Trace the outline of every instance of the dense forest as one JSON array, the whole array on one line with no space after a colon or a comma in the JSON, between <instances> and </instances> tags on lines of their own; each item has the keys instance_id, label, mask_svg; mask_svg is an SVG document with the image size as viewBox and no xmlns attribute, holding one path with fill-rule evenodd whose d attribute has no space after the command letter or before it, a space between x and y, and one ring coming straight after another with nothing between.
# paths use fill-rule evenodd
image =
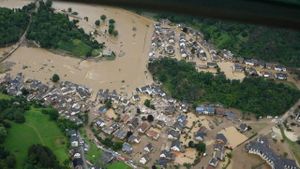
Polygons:
<instances>
[{"instance_id":1,"label":"dense forest","mask_svg":"<svg viewBox=\"0 0 300 169\"><path fill-rule=\"evenodd\" d=\"M164 58L164 59L154 61L148 65L150 71L154 77L155 80L162 82L164 90L177 99L191 103L195 105L202 102L209 102L220 103L226 106L240 109L245 112L250 112L254 113L258 116L275 115L279 115L283 113L297 101L300 97L300 91L291 88L283 84L260 78L246 78L241 82L237 80L230 80L226 79L225 75L221 73L214 75L210 73L197 72L193 65L184 61L178 61L171 59Z\"/></svg>"},{"instance_id":2,"label":"dense forest","mask_svg":"<svg viewBox=\"0 0 300 169\"><path fill-rule=\"evenodd\" d=\"M68 52L73 55L80 57L87 57L92 56L93 53L99 53L94 51L103 48L103 44L100 44L95 40L85 33L83 29L77 27L76 21L69 21L69 19L66 15L59 13L54 13L52 7L52 1L46 1L45 3L41 1L37 13L32 13L32 21L27 37L28 39L33 40L39 43L43 48L47 48L60 49Z\"/></svg>"},{"instance_id":3,"label":"dense forest","mask_svg":"<svg viewBox=\"0 0 300 169\"><path fill-rule=\"evenodd\" d=\"M156 17L159 18L167 18L174 22L180 23L184 23L195 28L199 30L204 34L204 38L210 41L219 49L228 49L232 51L236 56L241 56L247 58L254 58L261 59L267 61L278 62L287 66L294 67L300 67L300 32L284 29L278 29L254 25L245 24L221 21L220 20L197 18L189 16L169 14L167 14L157 14Z\"/></svg>"},{"instance_id":4,"label":"dense forest","mask_svg":"<svg viewBox=\"0 0 300 169\"><path fill-rule=\"evenodd\" d=\"M14 10L0 7L0 47L2 47L6 45L9 45L18 41L21 36L24 32L28 24L29 20L29 16L22 10L18 9L19 10Z\"/></svg>"}]
</instances>

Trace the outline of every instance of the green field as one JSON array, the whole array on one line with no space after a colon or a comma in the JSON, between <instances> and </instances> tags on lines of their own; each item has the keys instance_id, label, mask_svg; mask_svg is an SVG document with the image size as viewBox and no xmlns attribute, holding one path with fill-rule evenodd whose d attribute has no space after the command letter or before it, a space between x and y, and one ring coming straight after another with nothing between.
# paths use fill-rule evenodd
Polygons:
<instances>
[{"instance_id":1,"label":"green field","mask_svg":"<svg viewBox=\"0 0 300 169\"><path fill-rule=\"evenodd\" d=\"M59 42L58 44L58 48L69 52L73 55L79 57L83 57L87 55L92 49L92 48L80 40L79 39L75 39L69 42Z\"/></svg>"},{"instance_id":2,"label":"green field","mask_svg":"<svg viewBox=\"0 0 300 169\"><path fill-rule=\"evenodd\" d=\"M16 156L17 163L16 168L21 169L24 161L27 155L27 151L30 146L34 144L41 144L46 146L50 148L54 153L58 159L61 163L66 160L68 160L67 146L67 142L66 138L57 126L54 121L50 121L47 115L41 113L41 109L33 108L25 113L26 122L22 124L13 123L9 131L8 136L5 141L4 146L11 152Z\"/></svg>"},{"instance_id":3,"label":"green field","mask_svg":"<svg viewBox=\"0 0 300 169\"><path fill-rule=\"evenodd\" d=\"M297 162L300 163L300 145L297 143L290 140L285 134L283 127L281 125L280 130L282 135L284 139L287 143L290 149L293 153L295 157Z\"/></svg>"},{"instance_id":4,"label":"green field","mask_svg":"<svg viewBox=\"0 0 300 169\"><path fill-rule=\"evenodd\" d=\"M115 162L107 166L108 169L131 169L131 167L130 167L126 164L123 162L117 161L119 162Z\"/></svg>"},{"instance_id":5,"label":"green field","mask_svg":"<svg viewBox=\"0 0 300 169\"><path fill-rule=\"evenodd\" d=\"M11 98L11 96L1 93L0 94L0 101L2 99L7 100Z\"/></svg>"}]
</instances>

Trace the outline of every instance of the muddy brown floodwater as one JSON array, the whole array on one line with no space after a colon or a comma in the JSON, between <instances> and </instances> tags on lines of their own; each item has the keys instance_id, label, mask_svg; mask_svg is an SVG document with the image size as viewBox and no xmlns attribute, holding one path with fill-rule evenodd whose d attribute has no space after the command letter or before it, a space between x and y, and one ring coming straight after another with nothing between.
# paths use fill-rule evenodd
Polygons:
<instances>
[{"instance_id":1,"label":"muddy brown floodwater","mask_svg":"<svg viewBox=\"0 0 300 169\"><path fill-rule=\"evenodd\" d=\"M80 18L79 27L83 28L87 34L95 29L99 31L101 35L95 38L100 42L104 42L108 50L114 51L117 55L116 59L112 61L99 61L81 60L76 58L58 55L44 49L21 47L7 60L17 63L9 73L15 74L22 72L28 78L34 78L44 82L48 82L53 73L59 74L62 80L66 80L81 84L91 88L95 91L99 89L114 89L126 93L131 94L134 89L141 86L152 83L152 78L147 69L147 64L154 21L123 9L101 6L94 6L83 4L59 2L54 2L53 5L57 11L66 10L70 7L74 11L79 12L78 17L83 18L87 16L89 20L88 22ZM103 13L107 16L107 21L113 18L116 22L116 29L120 34L116 39L105 34L104 31L107 27L107 23L103 23L98 29L94 26L95 20L100 18ZM21 7L31 1L13 0L0 0L0 6L5 7L14 8Z\"/></svg>"}]
</instances>

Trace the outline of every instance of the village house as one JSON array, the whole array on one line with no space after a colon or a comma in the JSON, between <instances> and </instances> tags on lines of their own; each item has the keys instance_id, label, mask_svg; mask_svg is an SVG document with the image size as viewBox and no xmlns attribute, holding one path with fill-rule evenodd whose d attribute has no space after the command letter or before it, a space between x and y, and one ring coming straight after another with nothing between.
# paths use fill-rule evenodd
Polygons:
<instances>
[{"instance_id":1,"label":"village house","mask_svg":"<svg viewBox=\"0 0 300 169\"><path fill-rule=\"evenodd\" d=\"M212 167L217 167L219 160L215 158L213 158L209 161L209 165L214 166Z\"/></svg>"},{"instance_id":2,"label":"village house","mask_svg":"<svg viewBox=\"0 0 300 169\"><path fill-rule=\"evenodd\" d=\"M216 135L216 141L217 143L221 143L225 145L227 144L227 140L225 136L223 135L225 134L219 133Z\"/></svg>"},{"instance_id":3,"label":"village house","mask_svg":"<svg viewBox=\"0 0 300 169\"><path fill-rule=\"evenodd\" d=\"M70 138L70 142L72 147L78 147L79 145L79 140L77 136L71 136Z\"/></svg>"},{"instance_id":4,"label":"village house","mask_svg":"<svg viewBox=\"0 0 300 169\"><path fill-rule=\"evenodd\" d=\"M261 74L264 78L271 78L272 77L272 73L267 71L262 71Z\"/></svg>"},{"instance_id":5,"label":"village house","mask_svg":"<svg viewBox=\"0 0 300 169\"><path fill-rule=\"evenodd\" d=\"M136 144L140 143L141 139L138 135L134 135L134 134L130 136L129 135L128 142L132 143L136 143Z\"/></svg>"},{"instance_id":6,"label":"village house","mask_svg":"<svg viewBox=\"0 0 300 169\"><path fill-rule=\"evenodd\" d=\"M270 70L274 68L274 64L272 63L267 63L266 62L265 67Z\"/></svg>"},{"instance_id":7,"label":"village house","mask_svg":"<svg viewBox=\"0 0 300 169\"><path fill-rule=\"evenodd\" d=\"M284 72L288 71L287 70L287 68L285 66L281 65L276 65L274 68L274 70Z\"/></svg>"},{"instance_id":8,"label":"village house","mask_svg":"<svg viewBox=\"0 0 300 169\"><path fill-rule=\"evenodd\" d=\"M123 142L122 151L128 154L131 154L133 152L133 148L130 144L125 142L124 144Z\"/></svg>"},{"instance_id":9,"label":"village house","mask_svg":"<svg viewBox=\"0 0 300 169\"><path fill-rule=\"evenodd\" d=\"M138 129L138 130L140 133L144 133L150 128L150 124L148 122L145 122L141 123L141 124Z\"/></svg>"},{"instance_id":10,"label":"village house","mask_svg":"<svg viewBox=\"0 0 300 169\"><path fill-rule=\"evenodd\" d=\"M111 125L103 128L102 131L107 134L110 135L114 132L119 128L119 124L117 123L112 123Z\"/></svg>"},{"instance_id":11,"label":"village house","mask_svg":"<svg viewBox=\"0 0 300 169\"><path fill-rule=\"evenodd\" d=\"M147 131L146 135L150 138L155 140L159 140L158 139L160 136L160 134L156 131L157 130L151 129Z\"/></svg>"},{"instance_id":12,"label":"village house","mask_svg":"<svg viewBox=\"0 0 300 169\"><path fill-rule=\"evenodd\" d=\"M109 163L115 159L115 157L113 153L108 151L104 151L104 152L101 156L101 162L102 160L104 164L108 164Z\"/></svg>"},{"instance_id":13,"label":"village house","mask_svg":"<svg viewBox=\"0 0 300 169\"><path fill-rule=\"evenodd\" d=\"M295 117L295 121L296 119L299 123L300 121L300 112L298 112Z\"/></svg>"},{"instance_id":14,"label":"village house","mask_svg":"<svg viewBox=\"0 0 300 169\"><path fill-rule=\"evenodd\" d=\"M200 115L214 115L215 113L215 108L211 106L199 105L201 106L197 106L196 109L196 113Z\"/></svg>"},{"instance_id":15,"label":"village house","mask_svg":"<svg viewBox=\"0 0 300 169\"><path fill-rule=\"evenodd\" d=\"M218 66L216 62L207 62L207 67L210 68L217 68Z\"/></svg>"},{"instance_id":16,"label":"village house","mask_svg":"<svg viewBox=\"0 0 300 169\"><path fill-rule=\"evenodd\" d=\"M136 117L134 118L130 121L128 125L132 130L137 128L139 124L139 118Z\"/></svg>"},{"instance_id":17,"label":"village house","mask_svg":"<svg viewBox=\"0 0 300 169\"><path fill-rule=\"evenodd\" d=\"M238 72L243 72L244 71L244 67L241 65L237 63L236 62L233 66L233 71Z\"/></svg>"},{"instance_id":18,"label":"village house","mask_svg":"<svg viewBox=\"0 0 300 169\"><path fill-rule=\"evenodd\" d=\"M122 127L120 128L115 132L114 133L113 135L117 138L121 140L125 139L125 138L127 135L128 130L126 130L126 129Z\"/></svg>"},{"instance_id":19,"label":"village house","mask_svg":"<svg viewBox=\"0 0 300 169\"><path fill-rule=\"evenodd\" d=\"M153 145L150 143L149 143L144 147L144 151L147 153L150 153L153 149Z\"/></svg>"},{"instance_id":20,"label":"village house","mask_svg":"<svg viewBox=\"0 0 300 169\"><path fill-rule=\"evenodd\" d=\"M269 166L273 169L299 169L295 161L293 160L287 159L283 157L276 154L275 153L270 147L268 142L267 139L263 138L264 137L260 137L255 140L248 143L246 146L247 151L251 154L255 154L259 156L266 161Z\"/></svg>"},{"instance_id":21,"label":"village house","mask_svg":"<svg viewBox=\"0 0 300 169\"><path fill-rule=\"evenodd\" d=\"M105 126L107 124L103 121L105 120L99 119L95 122L95 123L97 127L101 128Z\"/></svg>"},{"instance_id":22,"label":"village house","mask_svg":"<svg viewBox=\"0 0 300 169\"><path fill-rule=\"evenodd\" d=\"M82 158L74 158L72 161L74 169L83 169L83 162Z\"/></svg>"},{"instance_id":23,"label":"village house","mask_svg":"<svg viewBox=\"0 0 300 169\"><path fill-rule=\"evenodd\" d=\"M244 62L246 65L251 66L256 66L258 61L254 59L245 59Z\"/></svg>"},{"instance_id":24,"label":"village house","mask_svg":"<svg viewBox=\"0 0 300 169\"><path fill-rule=\"evenodd\" d=\"M258 76L258 74L255 68L251 67L247 67L245 70L246 74L249 76Z\"/></svg>"},{"instance_id":25,"label":"village house","mask_svg":"<svg viewBox=\"0 0 300 169\"><path fill-rule=\"evenodd\" d=\"M149 159L149 155L143 155L139 161L140 163L144 165L148 162L150 158Z\"/></svg>"},{"instance_id":26,"label":"village house","mask_svg":"<svg viewBox=\"0 0 300 169\"><path fill-rule=\"evenodd\" d=\"M173 140L171 144L171 145L170 149L174 151L181 152L182 151L182 147L180 141L178 140Z\"/></svg>"},{"instance_id":27,"label":"village house","mask_svg":"<svg viewBox=\"0 0 300 169\"><path fill-rule=\"evenodd\" d=\"M288 75L284 73L276 73L275 76L276 79L281 80L287 80Z\"/></svg>"},{"instance_id":28,"label":"village house","mask_svg":"<svg viewBox=\"0 0 300 169\"><path fill-rule=\"evenodd\" d=\"M200 141L204 141L204 137L205 139L207 129L204 127L202 127L196 132L194 138L195 136L195 140Z\"/></svg>"},{"instance_id":29,"label":"village house","mask_svg":"<svg viewBox=\"0 0 300 169\"><path fill-rule=\"evenodd\" d=\"M243 123L242 123L238 126L238 130L242 133L247 131L248 129L248 128L247 124Z\"/></svg>"},{"instance_id":30,"label":"village house","mask_svg":"<svg viewBox=\"0 0 300 169\"><path fill-rule=\"evenodd\" d=\"M180 134L180 132L173 129L169 129L171 130L168 130L168 139L173 140L175 140L179 138Z\"/></svg>"},{"instance_id":31,"label":"village house","mask_svg":"<svg viewBox=\"0 0 300 169\"><path fill-rule=\"evenodd\" d=\"M167 150L162 150L162 152L160 154L160 158L164 158L170 160L173 158L172 152Z\"/></svg>"}]
</instances>

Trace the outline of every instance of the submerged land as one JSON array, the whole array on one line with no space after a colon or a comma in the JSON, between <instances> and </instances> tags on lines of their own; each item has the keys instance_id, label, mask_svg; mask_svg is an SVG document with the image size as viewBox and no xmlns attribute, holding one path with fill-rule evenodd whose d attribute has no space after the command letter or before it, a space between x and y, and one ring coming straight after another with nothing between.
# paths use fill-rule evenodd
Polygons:
<instances>
[{"instance_id":1,"label":"submerged land","mask_svg":"<svg viewBox=\"0 0 300 169\"><path fill-rule=\"evenodd\" d=\"M232 48L250 43L254 27L246 27L245 32L240 32L239 38L246 32L248 41L234 41L235 34L230 30L224 31L226 25L204 20L196 20L200 25L170 17L159 15L155 18L141 15L125 9L76 3L54 1L0 0L0 18L6 26L0 25L1 31L13 25L14 36L10 37L4 31L0 33L1 78L0 83L0 131L1 136L0 149L6 155L0 158L0 167L21 168L31 169L40 166L47 168L103 168L114 169L145 168L220 168L237 169L289 167L297 169L300 161L299 133L300 129L300 80L294 73L298 66L297 47L290 46L287 59L273 59L267 51L264 58L252 51L241 52ZM287 37L276 37L275 43ZM266 38L254 47L259 48ZM262 28L257 32L264 32L266 28ZM48 155L41 158L39 153ZM279 48L278 56L283 51ZM238 27L237 31L245 27Z\"/></svg>"}]
</instances>

